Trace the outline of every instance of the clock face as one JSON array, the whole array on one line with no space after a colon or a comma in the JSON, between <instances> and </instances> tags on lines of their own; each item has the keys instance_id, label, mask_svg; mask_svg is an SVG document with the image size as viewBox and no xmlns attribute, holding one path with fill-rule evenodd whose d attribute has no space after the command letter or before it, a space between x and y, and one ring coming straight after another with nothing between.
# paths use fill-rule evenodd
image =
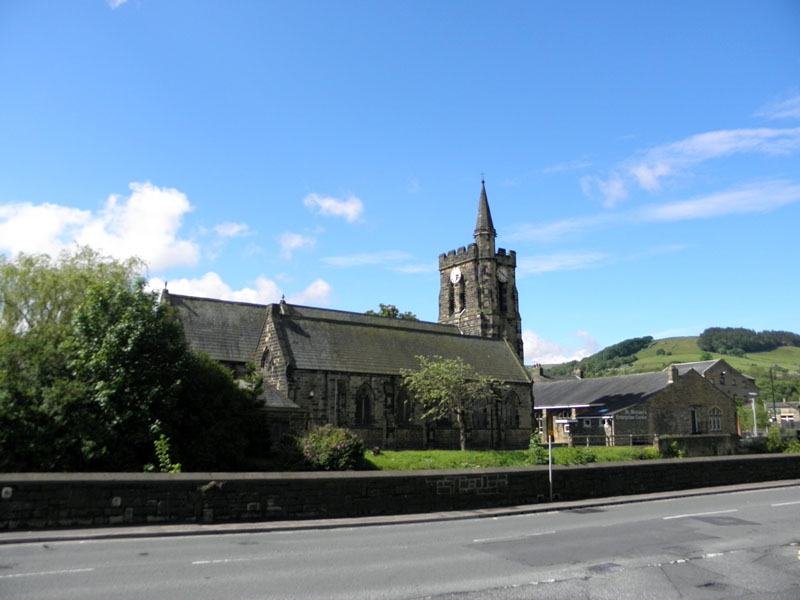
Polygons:
<instances>
[{"instance_id":1,"label":"clock face","mask_svg":"<svg viewBox=\"0 0 800 600\"><path fill-rule=\"evenodd\" d=\"M508 272L506 268L504 267L499 267L497 271L497 277L500 282L504 283L508 281Z\"/></svg>"},{"instance_id":2,"label":"clock face","mask_svg":"<svg viewBox=\"0 0 800 600\"><path fill-rule=\"evenodd\" d=\"M450 275L450 279L451 283L455 285L459 283L462 277L462 275L461 271L459 267L455 267L451 272Z\"/></svg>"}]
</instances>

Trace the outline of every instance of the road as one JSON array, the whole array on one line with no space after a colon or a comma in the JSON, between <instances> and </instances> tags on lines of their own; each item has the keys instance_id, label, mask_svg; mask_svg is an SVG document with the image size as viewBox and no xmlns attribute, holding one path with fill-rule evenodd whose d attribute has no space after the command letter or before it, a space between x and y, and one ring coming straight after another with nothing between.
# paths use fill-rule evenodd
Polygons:
<instances>
[{"instance_id":1,"label":"road","mask_svg":"<svg viewBox=\"0 0 800 600\"><path fill-rule=\"evenodd\" d=\"M799 600L800 593L800 486L505 517L334 529L242 534L15 544L0 546L0 598L15 599L263 598L386 599L412 598L495 599L700 599L737 598Z\"/></svg>"}]
</instances>

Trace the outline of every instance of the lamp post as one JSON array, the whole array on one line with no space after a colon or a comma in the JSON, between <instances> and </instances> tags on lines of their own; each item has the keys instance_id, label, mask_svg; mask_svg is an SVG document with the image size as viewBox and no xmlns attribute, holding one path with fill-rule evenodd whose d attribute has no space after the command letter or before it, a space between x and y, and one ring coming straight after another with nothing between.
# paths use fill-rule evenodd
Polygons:
<instances>
[{"instance_id":1,"label":"lamp post","mask_svg":"<svg viewBox=\"0 0 800 600\"><path fill-rule=\"evenodd\" d=\"M753 436L754 438L758 436L757 423L756 406L755 401L758 394L755 392L750 392L749 395L751 398L753 417L754 420L753 425Z\"/></svg>"}]
</instances>

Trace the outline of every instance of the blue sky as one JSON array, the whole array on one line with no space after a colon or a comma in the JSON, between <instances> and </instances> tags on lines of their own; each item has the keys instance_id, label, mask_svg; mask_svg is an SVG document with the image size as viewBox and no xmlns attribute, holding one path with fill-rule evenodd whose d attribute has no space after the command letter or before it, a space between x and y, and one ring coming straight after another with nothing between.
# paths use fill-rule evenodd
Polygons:
<instances>
[{"instance_id":1,"label":"blue sky","mask_svg":"<svg viewBox=\"0 0 800 600\"><path fill-rule=\"evenodd\" d=\"M288 301L360 312L387 302L435 322L438 308L438 254L472 242L482 173L498 234L497 246L516 250L526 363L577 358L629 337L695 335L711 325L799 331L798 227L800 223L800 3L795 1L545 2L302 2L142 0L17 1L0 2L0 253L58 252L78 241L117 256L138 255L147 261L154 288L169 280L170 291L255 302Z\"/></svg>"}]
</instances>

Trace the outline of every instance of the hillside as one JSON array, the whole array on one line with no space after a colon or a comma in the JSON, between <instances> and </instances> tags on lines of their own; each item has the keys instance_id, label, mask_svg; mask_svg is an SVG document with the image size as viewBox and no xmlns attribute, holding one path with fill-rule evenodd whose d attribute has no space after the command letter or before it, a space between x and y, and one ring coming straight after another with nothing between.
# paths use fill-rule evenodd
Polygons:
<instances>
[{"instance_id":1,"label":"hillside","mask_svg":"<svg viewBox=\"0 0 800 600\"><path fill-rule=\"evenodd\" d=\"M777 399L785 398L793 402L800 401L800 346L782 346L770 351L744 353L740 356L704 351L698 345L698 337L676 337L659 340L648 338L634 338L609 347L585 359L551 367L547 372L553 375L569 375L577 368L582 369L586 377L597 377L658 371L674 363L693 362L714 359L723 359L735 369L754 378L759 389L772 395L773 388Z\"/></svg>"}]
</instances>

